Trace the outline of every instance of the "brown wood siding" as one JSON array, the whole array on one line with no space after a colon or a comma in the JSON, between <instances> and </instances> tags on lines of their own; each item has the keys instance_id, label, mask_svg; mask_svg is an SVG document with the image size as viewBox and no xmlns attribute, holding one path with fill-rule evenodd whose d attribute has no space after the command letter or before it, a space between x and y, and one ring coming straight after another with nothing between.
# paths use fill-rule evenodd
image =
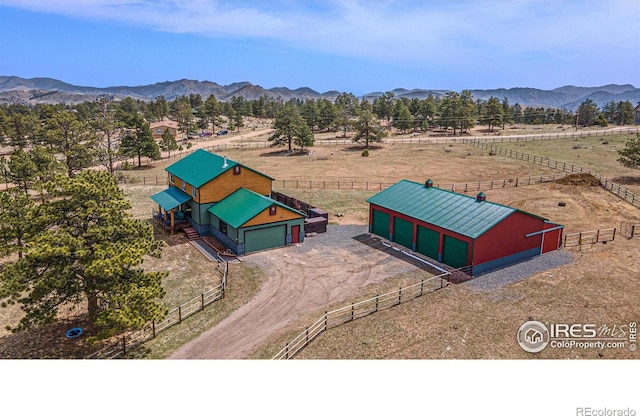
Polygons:
<instances>
[{"instance_id":1,"label":"brown wood siding","mask_svg":"<svg viewBox=\"0 0 640 416\"><path fill-rule=\"evenodd\" d=\"M199 203L212 203L220 201L237 190L243 187L263 195L270 195L271 192L272 180L268 178L243 167L239 175L233 175L233 168L225 172L213 180L202 186L199 191L197 201Z\"/></svg>"},{"instance_id":2,"label":"brown wood siding","mask_svg":"<svg viewBox=\"0 0 640 416\"><path fill-rule=\"evenodd\" d=\"M303 216L294 212L288 210L278 205L276 215L270 215L270 208L266 209L250 220L246 223L241 226L243 227L247 227L264 224L286 221L294 219L298 219L303 218Z\"/></svg>"},{"instance_id":3,"label":"brown wood siding","mask_svg":"<svg viewBox=\"0 0 640 416\"><path fill-rule=\"evenodd\" d=\"M184 192L191 196L192 196L193 201L194 200L198 203L200 203L200 193L198 189L196 189L196 197L194 198L193 199L192 192L193 187L187 182L186 185ZM173 176L173 183L169 182L170 185L182 190L182 179L174 175ZM169 173L168 176L167 180L169 181L171 176Z\"/></svg>"}]
</instances>

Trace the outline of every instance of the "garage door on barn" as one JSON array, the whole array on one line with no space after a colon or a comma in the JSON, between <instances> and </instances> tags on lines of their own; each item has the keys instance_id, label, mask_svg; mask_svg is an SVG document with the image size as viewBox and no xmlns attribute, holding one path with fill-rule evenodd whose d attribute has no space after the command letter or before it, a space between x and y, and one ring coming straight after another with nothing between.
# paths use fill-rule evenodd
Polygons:
<instances>
[{"instance_id":1,"label":"garage door on barn","mask_svg":"<svg viewBox=\"0 0 640 416\"><path fill-rule=\"evenodd\" d=\"M417 232L416 251L434 260L438 260L438 254L440 235L437 231L418 225Z\"/></svg>"},{"instance_id":2,"label":"garage door on barn","mask_svg":"<svg viewBox=\"0 0 640 416\"><path fill-rule=\"evenodd\" d=\"M390 232L390 214L374 209L372 213L372 217L371 232L384 238L389 238Z\"/></svg>"},{"instance_id":3,"label":"garage door on barn","mask_svg":"<svg viewBox=\"0 0 640 416\"><path fill-rule=\"evenodd\" d=\"M285 245L286 237L286 224L276 226L245 231L244 235L245 243L245 252L247 253Z\"/></svg>"},{"instance_id":4,"label":"garage door on barn","mask_svg":"<svg viewBox=\"0 0 640 416\"><path fill-rule=\"evenodd\" d=\"M401 245L410 249L413 249L412 245L413 231L413 223L398 217L394 217L393 226L393 241Z\"/></svg>"},{"instance_id":5,"label":"garage door on barn","mask_svg":"<svg viewBox=\"0 0 640 416\"><path fill-rule=\"evenodd\" d=\"M459 268L467 266L468 254L468 243L450 236L447 235L443 236L442 262L455 268Z\"/></svg>"}]
</instances>

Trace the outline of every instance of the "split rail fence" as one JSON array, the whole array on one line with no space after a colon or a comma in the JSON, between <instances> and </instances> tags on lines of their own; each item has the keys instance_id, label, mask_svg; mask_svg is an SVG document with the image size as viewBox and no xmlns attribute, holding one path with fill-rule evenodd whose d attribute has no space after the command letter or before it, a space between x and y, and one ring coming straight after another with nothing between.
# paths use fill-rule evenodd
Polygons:
<instances>
[{"instance_id":1,"label":"split rail fence","mask_svg":"<svg viewBox=\"0 0 640 416\"><path fill-rule=\"evenodd\" d=\"M620 232L623 236L629 239L639 236L640 236L640 223L635 224L629 223L622 221L621 223Z\"/></svg>"},{"instance_id":2,"label":"split rail fence","mask_svg":"<svg viewBox=\"0 0 640 416\"><path fill-rule=\"evenodd\" d=\"M221 279L221 283L215 287L204 292L199 296L192 299L169 311L165 319L160 322L149 322L144 327L139 330L123 336L101 349L87 356L86 359L112 359L125 356L129 350L151 339L155 338L158 333L180 323L188 317L202 311L208 306L220 299L224 299L228 269L228 262L219 261L215 270Z\"/></svg>"},{"instance_id":3,"label":"split rail fence","mask_svg":"<svg viewBox=\"0 0 640 416\"><path fill-rule=\"evenodd\" d=\"M640 195L635 194L630 190L590 170L586 170L582 167L570 163L553 160L549 158L528 154L510 149L503 148L499 146L482 142L476 140L472 140L467 143L494 153L514 158L520 160L549 167L560 170L568 174L575 173L588 173L597 178L603 187L612 193L628 202L634 206L640 208Z\"/></svg>"},{"instance_id":4,"label":"split rail fence","mask_svg":"<svg viewBox=\"0 0 640 416\"><path fill-rule=\"evenodd\" d=\"M565 247L580 247L580 250L584 245L592 246L597 243L605 243L615 240L616 228L612 228L608 229L601 229L577 233L565 234L563 245Z\"/></svg>"},{"instance_id":5,"label":"split rail fence","mask_svg":"<svg viewBox=\"0 0 640 416\"><path fill-rule=\"evenodd\" d=\"M323 332L329 329L357 319L417 298L426 293L432 292L445 286L450 273L446 272L410 286L382 294L360 302L354 302L350 305L334 310L325 312L323 316L311 325L305 328L305 330L289 342L287 342L285 347L276 354L273 359L291 359L301 350Z\"/></svg>"}]
</instances>

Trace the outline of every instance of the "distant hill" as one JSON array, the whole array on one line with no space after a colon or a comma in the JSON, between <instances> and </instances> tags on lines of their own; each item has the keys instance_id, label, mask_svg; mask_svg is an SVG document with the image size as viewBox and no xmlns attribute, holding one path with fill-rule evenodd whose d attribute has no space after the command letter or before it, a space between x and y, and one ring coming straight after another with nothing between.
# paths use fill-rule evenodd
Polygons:
<instances>
[{"instance_id":1,"label":"distant hill","mask_svg":"<svg viewBox=\"0 0 640 416\"><path fill-rule=\"evenodd\" d=\"M102 88L72 85L59 80L48 78L35 78L27 79L14 76L0 76L0 103L20 103L31 105L42 103L59 103L76 104L81 102L94 100L99 97L111 97L116 99L126 97L148 101L164 96L169 101L183 95L198 94L205 98L212 94L222 101L227 101L234 97L242 97L248 100L256 100L263 96L284 100L295 99L326 99L333 101L342 92L334 91L320 93L306 87L292 90L286 87L280 87L267 89L249 82L240 82L227 85L221 85L211 81L183 80L161 82L149 85L137 86L117 86ZM598 87L565 86L551 90L518 87L507 89L471 90L475 99L486 100L493 96L501 100L506 97L512 105L553 107L574 110L586 99L591 99L600 107L611 101L629 101L634 105L640 101L640 90L629 84L621 85L612 84ZM445 95L448 90L412 89L397 88L391 91L397 97L426 99L430 94L436 97ZM373 100L384 92L372 92L359 97L368 100Z\"/></svg>"}]
</instances>

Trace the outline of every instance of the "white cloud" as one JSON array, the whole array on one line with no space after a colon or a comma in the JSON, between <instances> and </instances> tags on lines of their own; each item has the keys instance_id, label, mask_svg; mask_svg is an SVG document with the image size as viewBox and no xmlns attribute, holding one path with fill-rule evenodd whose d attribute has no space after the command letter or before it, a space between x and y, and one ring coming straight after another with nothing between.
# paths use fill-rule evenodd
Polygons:
<instances>
[{"instance_id":1,"label":"white cloud","mask_svg":"<svg viewBox=\"0 0 640 416\"><path fill-rule=\"evenodd\" d=\"M461 0L445 1L353 0L303 1L287 0L263 1L169 0L0 0L1 5L54 14L116 22L167 32L199 34L212 37L262 39L280 42L298 48L340 55L392 61L402 61L415 65L462 60L473 62L518 57L546 57L560 60L594 52L597 47L616 53L632 49L635 35L634 20L640 10L640 2L622 1L562 0L470 1Z\"/></svg>"}]
</instances>

